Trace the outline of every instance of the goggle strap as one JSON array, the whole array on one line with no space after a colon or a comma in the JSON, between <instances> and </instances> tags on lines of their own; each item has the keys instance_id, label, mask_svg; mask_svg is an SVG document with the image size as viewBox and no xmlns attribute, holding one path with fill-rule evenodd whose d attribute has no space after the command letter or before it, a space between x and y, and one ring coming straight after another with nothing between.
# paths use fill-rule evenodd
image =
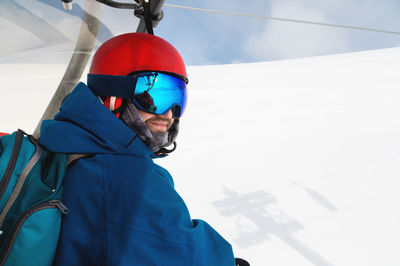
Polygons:
<instances>
[{"instance_id":1,"label":"goggle strap","mask_svg":"<svg viewBox=\"0 0 400 266\"><path fill-rule=\"evenodd\" d=\"M170 150L169 150L165 148L161 148L157 153L157 155L159 155L168 154L172 152L176 149L177 145L175 141L173 143L174 147Z\"/></svg>"}]
</instances>

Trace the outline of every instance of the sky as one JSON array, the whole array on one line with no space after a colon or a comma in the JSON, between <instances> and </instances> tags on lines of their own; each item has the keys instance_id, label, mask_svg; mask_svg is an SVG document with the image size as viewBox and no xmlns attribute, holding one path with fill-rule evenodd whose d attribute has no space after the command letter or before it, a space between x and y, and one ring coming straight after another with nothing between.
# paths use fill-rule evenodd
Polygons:
<instances>
[{"instance_id":1,"label":"sky","mask_svg":"<svg viewBox=\"0 0 400 266\"><path fill-rule=\"evenodd\" d=\"M155 34L168 40L179 50L187 65L210 65L267 61L332 54L400 46L400 35L361 31L312 25L219 14L188 10L164 6L164 18L155 30ZM238 0L205 1L190 1L166 0L166 4L172 4L250 14L355 26L374 28L395 31L400 28L400 2L396 0L377 1L373 0L328 0L324 1L310 0L254 0L247 3ZM50 47L54 44L46 39L45 35L53 32L52 38L59 40L66 36L71 41L69 46L64 48L64 52L70 52L73 48L80 28L79 19L82 14L83 0L75 0L73 10L68 12L61 9L61 2L50 0L5 0L0 3L0 32L9 36L0 46L0 63L2 60L1 55L19 52L33 48ZM113 35L135 31L138 20L132 15L132 11L103 7L102 20L103 24L100 28L99 44ZM23 7L46 23L40 23L45 28L32 27L27 23L21 31L22 23L20 12ZM34 38L24 39L28 31L32 32L33 28L37 29ZM57 34L50 26L59 30L62 34ZM44 12L51 6L53 12ZM18 24L18 30L13 29Z\"/></svg>"},{"instance_id":2,"label":"sky","mask_svg":"<svg viewBox=\"0 0 400 266\"><path fill-rule=\"evenodd\" d=\"M400 35L393 35L319 26L218 14L206 13L169 7L165 7L165 20L156 31L160 36L167 36L183 53L189 64L211 64L267 61L357 51L400 46ZM396 31L400 28L400 2L395 0L380 1L372 0L327 0L323 1L313 0L256 0L245 2L237 0L211 1L180 1L174 0L167 3L265 16L269 16L366 27Z\"/></svg>"}]
</instances>

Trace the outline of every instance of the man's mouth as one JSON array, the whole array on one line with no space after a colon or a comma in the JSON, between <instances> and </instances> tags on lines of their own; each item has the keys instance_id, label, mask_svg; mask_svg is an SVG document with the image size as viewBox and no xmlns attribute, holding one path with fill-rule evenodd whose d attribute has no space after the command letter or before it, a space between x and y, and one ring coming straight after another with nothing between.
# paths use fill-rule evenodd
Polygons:
<instances>
[{"instance_id":1,"label":"man's mouth","mask_svg":"<svg viewBox=\"0 0 400 266\"><path fill-rule=\"evenodd\" d=\"M151 124L162 127L166 127L168 124L168 122L160 121L150 121Z\"/></svg>"},{"instance_id":2,"label":"man's mouth","mask_svg":"<svg viewBox=\"0 0 400 266\"><path fill-rule=\"evenodd\" d=\"M146 123L151 131L156 132L166 132L171 126L173 122L173 119L154 118L152 118L148 120L147 119Z\"/></svg>"},{"instance_id":3,"label":"man's mouth","mask_svg":"<svg viewBox=\"0 0 400 266\"><path fill-rule=\"evenodd\" d=\"M156 119L148 121L149 128L151 128L153 130L161 132L164 132L169 129L170 125L171 125L171 121L162 119Z\"/></svg>"}]
</instances>

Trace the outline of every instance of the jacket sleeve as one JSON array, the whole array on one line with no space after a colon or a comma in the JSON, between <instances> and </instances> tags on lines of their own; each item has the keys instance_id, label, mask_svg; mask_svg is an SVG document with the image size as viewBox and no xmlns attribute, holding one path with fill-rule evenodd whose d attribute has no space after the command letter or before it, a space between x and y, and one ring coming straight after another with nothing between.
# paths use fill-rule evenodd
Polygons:
<instances>
[{"instance_id":1,"label":"jacket sleeve","mask_svg":"<svg viewBox=\"0 0 400 266\"><path fill-rule=\"evenodd\" d=\"M184 202L175 190L172 183L172 178L166 170L156 165L150 160L127 158L125 162L121 160L106 167L105 182L107 213L107 255L108 265L181 265L234 266L235 264L231 245L216 232L212 227L202 220L191 220L188 210Z\"/></svg>"}]
</instances>

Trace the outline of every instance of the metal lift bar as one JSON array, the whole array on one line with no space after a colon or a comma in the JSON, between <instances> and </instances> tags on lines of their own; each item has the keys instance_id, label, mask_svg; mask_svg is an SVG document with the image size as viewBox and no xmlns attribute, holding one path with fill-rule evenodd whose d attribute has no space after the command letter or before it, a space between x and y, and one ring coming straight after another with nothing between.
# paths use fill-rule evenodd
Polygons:
<instances>
[{"instance_id":1,"label":"metal lift bar","mask_svg":"<svg viewBox=\"0 0 400 266\"><path fill-rule=\"evenodd\" d=\"M150 0L135 0L136 4L134 3L123 3L111 0L95 0L101 3L114 8L127 9L135 9L135 14L140 20L138 27L136 31L143 33L147 32L145 21L143 6L144 6L144 2L149 2ZM162 8L164 5L165 0L151 0L152 28L156 28L161 20L162 20L163 16Z\"/></svg>"},{"instance_id":2,"label":"metal lift bar","mask_svg":"<svg viewBox=\"0 0 400 266\"><path fill-rule=\"evenodd\" d=\"M157 27L160 21L162 20L163 16L162 8L164 5L165 0L151 0L151 6L152 22L152 26L153 28ZM140 21L136 32L140 32L145 33L147 32L145 20L144 13L140 13L138 9L136 10L135 11L135 15L140 18Z\"/></svg>"},{"instance_id":3,"label":"metal lift bar","mask_svg":"<svg viewBox=\"0 0 400 266\"><path fill-rule=\"evenodd\" d=\"M127 9L136 9L138 6L138 4L130 3L124 3L118 2L111 0L96 0L96 1L114 8ZM139 0L135 1L139 3Z\"/></svg>"}]
</instances>

